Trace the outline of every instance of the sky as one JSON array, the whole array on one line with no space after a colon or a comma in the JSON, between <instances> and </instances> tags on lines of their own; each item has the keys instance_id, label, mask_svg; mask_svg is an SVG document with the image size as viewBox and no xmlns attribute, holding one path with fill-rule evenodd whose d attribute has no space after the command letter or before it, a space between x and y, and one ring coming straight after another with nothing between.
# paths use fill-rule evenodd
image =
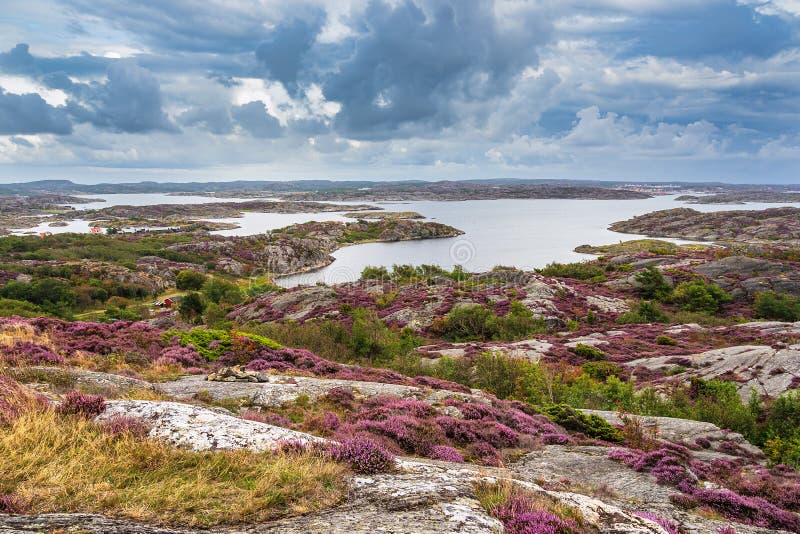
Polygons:
<instances>
[{"instance_id":1,"label":"sky","mask_svg":"<svg viewBox=\"0 0 800 534\"><path fill-rule=\"evenodd\" d=\"M54 178L85 182L262 179L458 179L511 177L549 179L720 181L746 183L800 183L800 0L243 0L0 0L0 183Z\"/></svg>"}]
</instances>

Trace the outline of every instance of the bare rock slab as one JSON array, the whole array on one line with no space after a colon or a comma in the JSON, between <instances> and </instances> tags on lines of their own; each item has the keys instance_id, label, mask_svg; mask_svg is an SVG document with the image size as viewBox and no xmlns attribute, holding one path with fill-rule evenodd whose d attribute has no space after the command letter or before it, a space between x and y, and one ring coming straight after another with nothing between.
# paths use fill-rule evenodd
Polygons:
<instances>
[{"instance_id":1,"label":"bare rock slab","mask_svg":"<svg viewBox=\"0 0 800 534\"><path fill-rule=\"evenodd\" d=\"M326 440L308 434L259 422L246 420L211 409L177 402L147 401L137 401L108 401L106 411L97 417L97 421L104 421L116 416L126 416L140 419L150 425L149 437L159 439L178 447L187 448L195 451L245 449L261 451L275 448L282 441L297 441L305 443Z\"/></svg>"}]
</instances>

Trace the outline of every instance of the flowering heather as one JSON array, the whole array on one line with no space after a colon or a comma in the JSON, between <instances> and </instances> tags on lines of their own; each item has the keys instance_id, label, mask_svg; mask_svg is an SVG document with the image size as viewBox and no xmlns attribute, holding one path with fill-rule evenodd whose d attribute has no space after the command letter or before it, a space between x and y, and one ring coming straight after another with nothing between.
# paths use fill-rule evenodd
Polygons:
<instances>
[{"instance_id":1,"label":"flowering heather","mask_svg":"<svg viewBox=\"0 0 800 534\"><path fill-rule=\"evenodd\" d=\"M762 527L788 530L794 532L800 531L800 517L796 514L782 509L760 497L744 497L728 490L702 490L698 489L692 492L692 496L701 504L709 506L727 518Z\"/></svg>"},{"instance_id":2,"label":"flowering heather","mask_svg":"<svg viewBox=\"0 0 800 534\"><path fill-rule=\"evenodd\" d=\"M292 428L292 422L287 418L281 415L270 412L254 411L249 410L240 415L243 419L286 428Z\"/></svg>"},{"instance_id":3,"label":"flowering heather","mask_svg":"<svg viewBox=\"0 0 800 534\"><path fill-rule=\"evenodd\" d=\"M71 390L63 399L61 403L57 408L58 412L64 415L79 415L87 418L91 418L105 411L106 406L104 398L100 395L93 395Z\"/></svg>"},{"instance_id":4,"label":"flowering heather","mask_svg":"<svg viewBox=\"0 0 800 534\"><path fill-rule=\"evenodd\" d=\"M552 445L568 445L573 443L572 438L564 434L554 433L550 433L542 435L542 440L545 444Z\"/></svg>"},{"instance_id":5,"label":"flowering heather","mask_svg":"<svg viewBox=\"0 0 800 534\"><path fill-rule=\"evenodd\" d=\"M329 390L323 397L323 399L345 409L350 409L355 401L355 397L352 391L340 387L336 387Z\"/></svg>"},{"instance_id":6,"label":"flowering heather","mask_svg":"<svg viewBox=\"0 0 800 534\"><path fill-rule=\"evenodd\" d=\"M464 463L463 456L454 447L443 445L432 446L430 453L430 458L437 460L455 463Z\"/></svg>"},{"instance_id":7,"label":"flowering heather","mask_svg":"<svg viewBox=\"0 0 800 534\"><path fill-rule=\"evenodd\" d=\"M708 463L690 459L690 453L685 448L674 444L665 444L662 448L650 452L628 449L611 449L608 458L621 462L638 471L650 472L661 483L676 486L682 493L670 497L674 504L688 508L704 505L714 509L726 518L762 527L800 531L800 516L792 512L800 507L800 490L795 480L790 477L788 485L783 477L780 482L761 466L748 467L749 477L745 476L742 469L743 459L732 460L716 459ZM697 486L697 478L706 479L731 489L702 489Z\"/></svg>"},{"instance_id":8,"label":"flowering heather","mask_svg":"<svg viewBox=\"0 0 800 534\"><path fill-rule=\"evenodd\" d=\"M671 521L649 512L642 512L638 511L634 513L640 517L644 518L654 522L660 526L669 534L680 534L677 525Z\"/></svg>"},{"instance_id":9,"label":"flowering heather","mask_svg":"<svg viewBox=\"0 0 800 534\"><path fill-rule=\"evenodd\" d=\"M347 439L336 445L331 448L331 455L337 461L348 463L355 472L367 474L385 472L391 470L394 466L394 457L389 451L379 444L372 440L361 437L356 437L351 439Z\"/></svg>"},{"instance_id":10,"label":"flowering heather","mask_svg":"<svg viewBox=\"0 0 800 534\"><path fill-rule=\"evenodd\" d=\"M6 354L13 359L8 362L13 364L15 360L20 360L29 365L63 365L67 361L61 356L54 353L46 347L30 342L20 342L7 350Z\"/></svg>"},{"instance_id":11,"label":"flowering heather","mask_svg":"<svg viewBox=\"0 0 800 534\"><path fill-rule=\"evenodd\" d=\"M429 454L432 447L445 441L443 432L435 423L404 415L394 415L382 421L364 420L357 421L350 430L354 433L368 432L385 436L391 439L405 451L425 456Z\"/></svg>"},{"instance_id":12,"label":"flowering heather","mask_svg":"<svg viewBox=\"0 0 800 534\"><path fill-rule=\"evenodd\" d=\"M511 495L506 502L495 505L489 512L502 522L506 533L511 534L571 534L585 532L573 519L564 519L547 510L537 509L537 504L531 499L521 495Z\"/></svg>"},{"instance_id":13,"label":"flowering heather","mask_svg":"<svg viewBox=\"0 0 800 534\"><path fill-rule=\"evenodd\" d=\"M0 494L0 513L7 514L21 514L25 512L26 507L23 501L17 497L11 494Z\"/></svg>"},{"instance_id":14,"label":"flowering heather","mask_svg":"<svg viewBox=\"0 0 800 534\"><path fill-rule=\"evenodd\" d=\"M143 421L137 418L121 415L116 415L102 422L101 425L104 431L116 436L129 436L137 438L144 438L149 434L150 430L149 426Z\"/></svg>"},{"instance_id":15,"label":"flowering heather","mask_svg":"<svg viewBox=\"0 0 800 534\"><path fill-rule=\"evenodd\" d=\"M478 463L482 465L498 467L503 466L502 458L499 452L496 448L489 444L484 442L478 442L468 445L466 448L466 457L475 463Z\"/></svg>"},{"instance_id":16,"label":"flowering heather","mask_svg":"<svg viewBox=\"0 0 800 534\"><path fill-rule=\"evenodd\" d=\"M720 528L717 530L717 534L738 534L736 530L730 525L728 525Z\"/></svg>"}]
</instances>

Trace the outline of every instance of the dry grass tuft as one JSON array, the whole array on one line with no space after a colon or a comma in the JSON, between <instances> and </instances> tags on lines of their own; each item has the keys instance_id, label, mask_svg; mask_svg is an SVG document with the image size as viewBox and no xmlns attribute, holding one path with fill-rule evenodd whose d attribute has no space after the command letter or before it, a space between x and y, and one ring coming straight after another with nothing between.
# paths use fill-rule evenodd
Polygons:
<instances>
[{"instance_id":1,"label":"dry grass tuft","mask_svg":"<svg viewBox=\"0 0 800 534\"><path fill-rule=\"evenodd\" d=\"M28 324L20 323L18 324L7 324L0 327L0 347L10 347L15 345L20 342L32 342L52 349L53 345L47 334L39 335L35 331L34 327Z\"/></svg>"},{"instance_id":2,"label":"dry grass tuft","mask_svg":"<svg viewBox=\"0 0 800 534\"><path fill-rule=\"evenodd\" d=\"M175 525L208 526L224 523L259 522L331 507L342 499L346 491L346 468L331 461L308 455L295 456L242 451L198 453L176 449L162 443L125 434L114 436L90 421L57 415L52 409L26 411L0 432L0 493L13 494L25 502L30 513L65 512L96 513L145 521L157 521Z\"/></svg>"}]
</instances>

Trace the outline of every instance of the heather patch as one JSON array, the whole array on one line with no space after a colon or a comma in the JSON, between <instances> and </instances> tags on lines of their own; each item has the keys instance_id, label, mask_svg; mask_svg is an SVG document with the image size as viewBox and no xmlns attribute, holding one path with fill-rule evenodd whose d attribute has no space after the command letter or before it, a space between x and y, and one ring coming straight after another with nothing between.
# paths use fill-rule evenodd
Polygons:
<instances>
[{"instance_id":1,"label":"heather patch","mask_svg":"<svg viewBox=\"0 0 800 534\"><path fill-rule=\"evenodd\" d=\"M506 532L510 534L586 534L598 532L595 527L588 525L578 510L559 504L549 497L537 494L518 487L507 481L495 483L477 483L475 489L478 499L487 511L502 522Z\"/></svg>"}]
</instances>

